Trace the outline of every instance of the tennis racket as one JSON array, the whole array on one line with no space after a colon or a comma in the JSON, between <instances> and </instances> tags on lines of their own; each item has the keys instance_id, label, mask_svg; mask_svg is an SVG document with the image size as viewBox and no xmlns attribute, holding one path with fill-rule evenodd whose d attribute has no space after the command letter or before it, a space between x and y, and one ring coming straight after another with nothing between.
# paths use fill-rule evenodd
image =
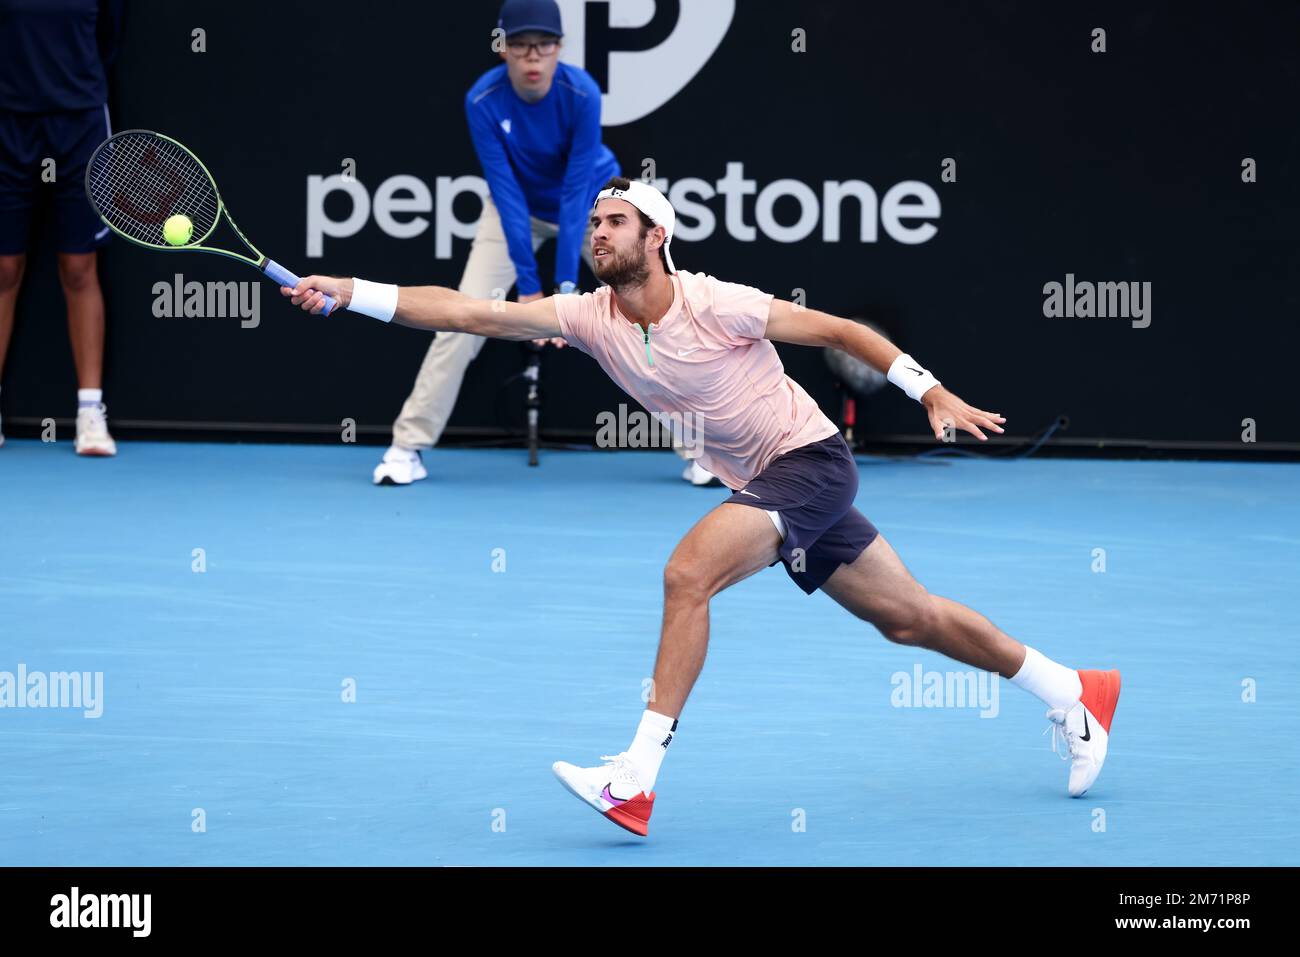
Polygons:
<instances>
[{"instance_id":1,"label":"tennis racket","mask_svg":"<svg viewBox=\"0 0 1300 957\"><path fill-rule=\"evenodd\" d=\"M121 131L100 144L89 161L86 176L86 189L90 203L102 220L116 233L137 245L168 251L196 251L213 253L250 264L280 286L297 287L300 278L256 249L242 233L224 205L211 174L194 153L174 139L155 132L140 130ZM205 245L223 216L252 256L221 247ZM172 245L164 238L163 225L172 215L185 215L194 225L190 240L182 245ZM336 300L325 295L323 314L329 315L337 306Z\"/></svg>"}]
</instances>

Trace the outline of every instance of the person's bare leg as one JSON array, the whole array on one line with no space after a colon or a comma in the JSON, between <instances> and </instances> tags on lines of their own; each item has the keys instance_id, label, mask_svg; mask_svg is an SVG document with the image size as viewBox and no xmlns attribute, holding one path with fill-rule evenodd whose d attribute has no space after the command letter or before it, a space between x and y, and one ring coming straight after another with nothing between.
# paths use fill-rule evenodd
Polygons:
<instances>
[{"instance_id":1,"label":"person's bare leg","mask_svg":"<svg viewBox=\"0 0 1300 957\"><path fill-rule=\"evenodd\" d=\"M585 768L558 760L552 769L566 789L622 827L645 837L657 778L666 750L677 732L677 720L704 663L709 635L709 603L712 596L774 562L781 539L770 517L762 510L746 505L723 503L704 516L677 545L664 570L664 618L651 695L629 748L618 756L604 756L605 765Z\"/></svg>"},{"instance_id":2,"label":"person's bare leg","mask_svg":"<svg viewBox=\"0 0 1300 957\"><path fill-rule=\"evenodd\" d=\"M781 539L770 517L758 508L726 502L705 515L678 544L664 570L664 612L660 643L654 673L653 696L648 704L651 711L677 718L702 668L707 650L709 630L709 602L714 595L771 564L777 557Z\"/></svg>"},{"instance_id":3,"label":"person's bare leg","mask_svg":"<svg viewBox=\"0 0 1300 957\"><path fill-rule=\"evenodd\" d=\"M1012 684L1036 696L1048 706L1047 716L1067 743L1070 761L1068 792L1074 798L1086 793L1101 771L1107 752L1109 730L1119 695L1120 671L1077 671L1053 661L1002 632L980 614L956 602L929 594L910 574L884 538L879 536L851 565L841 565L822 587L832 598L858 616L872 623L891 641L930 649L960 662L1008 678Z\"/></svg>"},{"instance_id":4,"label":"person's bare leg","mask_svg":"<svg viewBox=\"0 0 1300 957\"><path fill-rule=\"evenodd\" d=\"M970 666L1009 677L1016 674L1025 660L1025 646L1000 630L981 614L957 602L931 594L913 578L884 537L879 535L852 564L839 566L821 589L858 617L875 625L886 638L897 643L927 648Z\"/></svg>"},{"instance_id":5,"label":"person's bare leg","mask_svg":"<svg viewBox=\"0 0 1300 957\"><path fill-rule=\"evenodd\" d=\"M58 257L59 274L67 306L69 332L79 388L101 388L105 329L105 309L96 269L97 253L60 253Z\"/></svg>"},{"instance_id":6,"label":"person's bare leg","mask_svg":"<svg viewBox=\"0 0 1300 957\"><path fill-rule=\"evenodd\" d=\"M25 264L25 254L0 255L0 379L2 379L4 364L13 329L17 298L20 290Z\"/></svg>"}]
</instances>

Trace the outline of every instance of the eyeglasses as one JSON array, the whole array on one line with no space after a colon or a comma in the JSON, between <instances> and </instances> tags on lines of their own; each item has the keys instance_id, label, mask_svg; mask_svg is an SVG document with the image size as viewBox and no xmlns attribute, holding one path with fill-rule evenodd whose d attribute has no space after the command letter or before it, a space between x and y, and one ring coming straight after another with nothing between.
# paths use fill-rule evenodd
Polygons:
<instances>
[{"instance_id":1,"label":"eyeglasses","mask_svg":"<svg viewBox=\"0 0 1300 957\"><path fill-rule=\"evenodd\" d=\"M532 49L536 49L539 55L544 57L553 55L559 47L559 41L552 39L537 42L515 41L507 41L506 45L509 53L512 57L521 58L527 56Z\"/></svg>"}]
</instances>

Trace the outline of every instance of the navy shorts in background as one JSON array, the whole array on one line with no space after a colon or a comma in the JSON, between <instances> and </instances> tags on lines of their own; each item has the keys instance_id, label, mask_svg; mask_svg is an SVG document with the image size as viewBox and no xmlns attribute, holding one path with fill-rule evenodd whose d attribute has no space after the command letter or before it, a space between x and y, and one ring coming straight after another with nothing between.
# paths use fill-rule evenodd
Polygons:
<instances>
[{"instance_id":1,"label":"navy shorts in background","mask_svg":"<svg viewBox=\"0 0 1300 957\"><path fill-rule=\"evenodd\" d=\"M46 191L53 206L57 251L77 254L93 251L107 242L110 231L93 210L85 194L86 167L96 147L110 135L106 106L91 109L29 114L0 109L0 255L20 254L27 250L33 209ZM53 159L54 183L41 180L45 159Z\"/></svg>"},{"instance_id":2,"label":"navy shorts in background","mask_svg":"<svg viewBox=\"0 0 1300 957\"><path fill-rule=\"evenodd\" d=\"M841 564L851 564L879 534L877 528L853 506L858 486L858 471L854 456L840 433L780 455L742 489L725 501L778 512L786 525L786 535L778 554L791 579L808 595L820 588Z\"/></svg>"}]
</instances>

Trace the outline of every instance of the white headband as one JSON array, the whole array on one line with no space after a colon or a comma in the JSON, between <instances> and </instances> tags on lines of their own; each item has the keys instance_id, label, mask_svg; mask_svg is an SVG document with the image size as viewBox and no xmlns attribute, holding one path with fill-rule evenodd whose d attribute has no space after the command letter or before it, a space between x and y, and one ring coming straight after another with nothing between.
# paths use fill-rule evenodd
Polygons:
<instances>
[{"instance_id":1,"label":"white headband","mask_svg":"<svg viewBox=\"0 0 1300 957\"><path fill-rule=\"evenodd\" d=\"M675 212L670 202L658 189L640 180L631 180L628 189L610 188L600 191L593 204L593 211L601 200L615 198L623 200L634 206L649 218L653 224L664 228L666 234L663 249L669 274L676 272L670 253L670 245L675 225Z\"/></svg>"}]
</instances>

